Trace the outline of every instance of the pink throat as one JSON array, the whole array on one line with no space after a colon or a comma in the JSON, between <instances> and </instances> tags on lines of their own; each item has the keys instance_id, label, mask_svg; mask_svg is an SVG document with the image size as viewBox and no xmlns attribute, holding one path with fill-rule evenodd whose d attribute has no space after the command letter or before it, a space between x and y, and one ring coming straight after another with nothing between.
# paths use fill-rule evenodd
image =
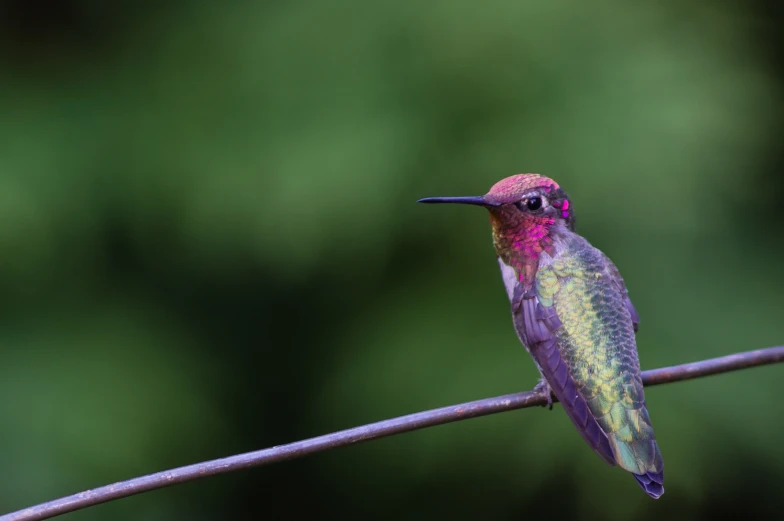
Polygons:
<instances>
[{"instance_id":1,"label":"pink throat","mask_svg":"<svg viewBox=\"0 0 784 521\"><path fill-rule=\"evenodd\" d=\"M530 219L516 227L496 230L494 234L494 241L497 252L502 259L504 263L514 268L520 282L530 281L535 273L542 250L552 254L552 238L550 234L550 227L554 224L554 220L549 218Z\"/></svg>"}]
</instances>

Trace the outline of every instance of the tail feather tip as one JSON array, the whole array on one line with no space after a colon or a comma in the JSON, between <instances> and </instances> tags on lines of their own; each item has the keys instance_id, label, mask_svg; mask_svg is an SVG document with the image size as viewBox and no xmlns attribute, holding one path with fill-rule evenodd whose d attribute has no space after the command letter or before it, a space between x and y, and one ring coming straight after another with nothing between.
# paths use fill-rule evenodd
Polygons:
<instances>
[{"instance_id":1,"label":"tail feather tip","mask_svg":"<svg viewBox=\"0 0 784 521\"><path fill-rule=\"evenodd\" d=\"M664 493L663 480L664 482L663 470L657 473L647 471L644 475L633 474L638 483L649 496L657 500Z\"/></svg>"}]
</instances>

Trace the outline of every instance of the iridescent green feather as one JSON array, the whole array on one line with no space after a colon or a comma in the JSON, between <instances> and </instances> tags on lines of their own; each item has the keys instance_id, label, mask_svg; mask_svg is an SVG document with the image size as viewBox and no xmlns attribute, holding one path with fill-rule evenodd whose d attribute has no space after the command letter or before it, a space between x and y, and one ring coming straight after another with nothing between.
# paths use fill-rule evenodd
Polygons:
<instances>
[{"instance_id":1,"label":"iridescent green feather","mask_svg":"<svg viewBox=\"0 0 784 521\"><path fill-rule=\"evenodd\" d=\"M540 304L554 307L562 325L555 333L560 353L567 364L578 391L587 402L589 410L607 436L617 461L622 468L637 474L661 471L663 464L645 404L634 330L624 299L622 281L615 281L619 273L604 255L579 236L571 234L556 245L556 253L552 258L542 259L536 278L536 287Z\"/></svg>"}]
</instances>

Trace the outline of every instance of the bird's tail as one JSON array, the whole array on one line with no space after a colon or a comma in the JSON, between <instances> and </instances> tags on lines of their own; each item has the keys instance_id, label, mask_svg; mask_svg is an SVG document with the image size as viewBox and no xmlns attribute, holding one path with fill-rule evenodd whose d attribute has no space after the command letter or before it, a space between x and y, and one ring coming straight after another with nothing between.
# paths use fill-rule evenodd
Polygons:
<instances>
[{"instance_id":1,"label":"bird's tail","mask_svg":"<svg viewBox=\"0 0 784 521\"><path fill-rule=\"evenodd\" d=\"M663 469L659 472L647 472L644 474L633 474L638 483L645 492L652 498L657 499L664 493L663 481L664 481Z\"/></svg>"},{"instance_id":2,"label":"bird's tail","mask_svg":"<svg viewBox=\"0 0 784 521\"><path fill-rule=\"evenodd\" d=\"M664 492L664 466L661 454L655 438L647 411L644 406L637 409L624 409L618 406L622 414L617 414L618 421L616 425L608 425L611 434L607 436L617 462L621 467L633 474L638 483L649 496L655 499L659 498Z\"/></svg>"}]
</instances>

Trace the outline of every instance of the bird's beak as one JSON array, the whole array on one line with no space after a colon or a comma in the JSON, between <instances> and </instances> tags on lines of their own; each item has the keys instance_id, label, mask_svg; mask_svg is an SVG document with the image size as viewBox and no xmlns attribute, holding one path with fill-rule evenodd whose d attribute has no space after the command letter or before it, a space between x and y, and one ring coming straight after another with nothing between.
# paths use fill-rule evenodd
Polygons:
<instances>
[{"instance_id":1,"label":"bird's beak","mask_svg":"<svg viewBox=\"0 0 784 521\"><path fill-rule=\"evenodd\" d=\"M430 204L439 203L464 204L483 206L489 208L499 206L498 203L491 202L485 199L484 196L469 196L465 197L434 197L421 199L417 202Z\"/></svg>"}]
</instances>

